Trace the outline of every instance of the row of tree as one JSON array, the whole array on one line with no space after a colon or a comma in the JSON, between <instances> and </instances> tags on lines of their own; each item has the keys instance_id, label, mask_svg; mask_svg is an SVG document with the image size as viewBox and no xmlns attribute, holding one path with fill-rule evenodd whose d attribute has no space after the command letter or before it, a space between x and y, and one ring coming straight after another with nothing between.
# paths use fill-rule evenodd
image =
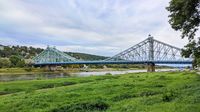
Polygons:
<instances>
[{"instance_id":1,"label":"row of tree","mask_svg":"<svg viewBox=\"0 0 200 112\"><path fill-rule=\"evenodd\" d=\"M23 57L25 59L29 59L33 57L37 54L38 54L44 50L40 48L29 47L25 46L3 46L3 49L0 50L0 57L6 58L10 58L9 57L14 55Z\"/></svg>"},{"instance_id":2,"label":"row of tree","mask_svg":"<svg viewBox=\"0 0 200 112\"><path fill-rule=\"evenodd\" d=\"M4 68L15 67L25 67L26 66L25 61L24 59L19 56L13 55L8 58L0 58L0 68Z\"/></svg>"},{"instance_id":3,"label":"row of tree","mask_svg":"<svg viewBox=\"0 0 200 112\"><path fill-rule=\"evenodd\" d=\"M77 58L75 59L89 60L103 60L109 57L95 55L83 53L67 52L64 52L67 54L71 56Z\"/></svg>"}]
</instances>

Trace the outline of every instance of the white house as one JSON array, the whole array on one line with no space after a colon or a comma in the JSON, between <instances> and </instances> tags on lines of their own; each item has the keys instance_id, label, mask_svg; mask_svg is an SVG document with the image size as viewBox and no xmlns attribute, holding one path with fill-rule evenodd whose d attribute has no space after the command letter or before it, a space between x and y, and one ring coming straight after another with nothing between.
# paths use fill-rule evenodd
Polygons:
<instances>
[{"instance_id":1,"label":"white house","mask_svg":"<svg viewBox=\"0 0 200 112\"><path fill-rule=\"evenodd\" d=\"M4 46L2 45L0 45L0 50L4 50Z\"/></svg>"}]
</instances>

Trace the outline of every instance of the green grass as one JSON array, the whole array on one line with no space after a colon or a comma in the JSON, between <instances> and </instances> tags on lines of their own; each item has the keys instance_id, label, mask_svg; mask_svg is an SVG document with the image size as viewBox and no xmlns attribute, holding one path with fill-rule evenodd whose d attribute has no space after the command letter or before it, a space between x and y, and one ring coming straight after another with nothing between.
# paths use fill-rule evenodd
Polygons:
<instances>
[{"instance_id":1,"label":"green grass","mask_svg":"<svg viewBox=\"0 0 200 112\"><path fill-rule=\"evenodd\" d=\"M200 75L194 73L186 72L162 72L160 73L135 73L123 75L117 75L113 76L109 75L101 76L96 76L73 78L66 78L43 80L20 81L4 82L0 82L0 111L3 112L127 112L194 112L200 112Z\"/></svg>"}]
</instances>

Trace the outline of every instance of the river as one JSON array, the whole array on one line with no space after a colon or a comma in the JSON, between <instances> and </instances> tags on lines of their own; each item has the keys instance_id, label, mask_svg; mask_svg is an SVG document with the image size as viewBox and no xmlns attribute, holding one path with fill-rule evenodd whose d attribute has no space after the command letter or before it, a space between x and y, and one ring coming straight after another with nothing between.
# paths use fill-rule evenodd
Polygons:
<instances>
[{"instance_id":1,"label":"river","mask_svg":"<svg viewBox=\"0 0 200 112\"><path fill-rule=\"evenodd\" d=\"M44 73L28 74L15 74L17 75L12 74L0 75L0 82L8 81L21 80L26 80L45 79L62 78L67 77L65 78L70 77L81 77L95 75L104 75L110 73L108 74L117 75L122 74L131 73L146 72L146 70L124 70L122 71L106 71L84 72L68 73ZM179 69L157 69L156 72L172 71L176 71Z\"/></svg>"}]
</instances>

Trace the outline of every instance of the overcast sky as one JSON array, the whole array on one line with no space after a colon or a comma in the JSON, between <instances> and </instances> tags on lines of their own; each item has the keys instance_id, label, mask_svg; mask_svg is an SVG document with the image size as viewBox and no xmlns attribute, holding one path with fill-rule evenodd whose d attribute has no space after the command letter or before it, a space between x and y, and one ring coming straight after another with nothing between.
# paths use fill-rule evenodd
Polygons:
<instances>
[{"instance_id":1,"label":"overcast sky","mask_svg":"<svg viewBox=\"0 0 200 112\"><path fill-rule=\"evenodd\" d=\"M149 33L156 39L181 48L187 43L187 39L181 39L179 32L175 32L170 26L168 22L168 13L165 8L168 4L169 0L0 0L0 44L9 45L25 45L44 48L48 45L55 46L60 50L65 51L80 52L100 55L111 56L134 45L148 37Z\"/></svg>"}]
</instances>

